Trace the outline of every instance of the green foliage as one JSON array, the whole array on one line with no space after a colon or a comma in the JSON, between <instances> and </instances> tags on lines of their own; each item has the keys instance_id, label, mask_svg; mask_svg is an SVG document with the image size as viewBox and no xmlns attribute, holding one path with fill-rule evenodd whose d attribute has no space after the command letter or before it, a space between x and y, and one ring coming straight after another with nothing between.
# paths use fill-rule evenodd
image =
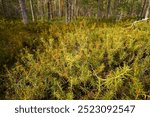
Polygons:
<instances>
[{"instance_id":1,"label":"green foliage","mask_svg":"<svg viewBox=\"0 0 150 117\"><path fill-rule=\"evenodd\" d=\"M6 89L4 98L7 99L146 99L150 94L150 56L150 37L149 22L138 24L136 28L125 28L126 22L115 23L97 22L82 20L77 22L73 22L69 24L57 23L54 22L50 24L31 24L27 27L18 28L21 24L11 27L13 29L21 29L14 38L14 42L22 44L20 53L13 57L17 57L16 61L11 67L7 68L5 74L5 83ZM3 33L2 34L10 40L8 36ZM28 46L22 45L25 41ZM20 33L21 31L26 38ZM0 47L4 49L7 47ZM8 54L8 51L4 51Z\"/></svg>"}]
</instances>

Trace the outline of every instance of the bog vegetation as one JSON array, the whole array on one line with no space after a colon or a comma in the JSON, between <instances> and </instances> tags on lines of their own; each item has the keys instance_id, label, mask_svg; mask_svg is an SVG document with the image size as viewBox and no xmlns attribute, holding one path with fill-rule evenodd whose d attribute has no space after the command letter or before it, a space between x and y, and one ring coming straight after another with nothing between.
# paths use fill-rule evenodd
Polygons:
<instances>
[{"instance_id":1,"label":"bog vegetation","mask_svg":"<svg viewBox=\"0 0 150 117\"><path fill-rule=\"evenodd\" d=\"M32 23L24 26L20 21L14 21L0 20L0 72L0 99L149 99L150 97L150 22L138 22L135 27L130 27L132 21L121 21L117 22L107 21L101 21L97 22L92 19L80 19L67 24L56 21L49 23Z\"/></svg>"}]
</instances>

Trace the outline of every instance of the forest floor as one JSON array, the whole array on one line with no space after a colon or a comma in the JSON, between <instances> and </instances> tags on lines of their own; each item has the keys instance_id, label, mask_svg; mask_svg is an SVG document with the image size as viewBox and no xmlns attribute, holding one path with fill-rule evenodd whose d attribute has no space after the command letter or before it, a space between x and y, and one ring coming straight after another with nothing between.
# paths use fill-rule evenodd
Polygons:
<instances>
[{"instance_id":1,"label":"forest floor","mask_svg":"<svg viewBox=\"0 0 150 117\"><path fill-rule=\"evenodd\" d=\"M108 21L87 20L83 19L67 24L60 22L54 21L50 23L32 23L25 26L20 21L12 21L0 20L0 99L49 99L47 100L56 99L122 99L150 99L150 22L138 22L135 27L131 27L133 21L128 20L116 22Z\"/></svg>"}]
</instances>

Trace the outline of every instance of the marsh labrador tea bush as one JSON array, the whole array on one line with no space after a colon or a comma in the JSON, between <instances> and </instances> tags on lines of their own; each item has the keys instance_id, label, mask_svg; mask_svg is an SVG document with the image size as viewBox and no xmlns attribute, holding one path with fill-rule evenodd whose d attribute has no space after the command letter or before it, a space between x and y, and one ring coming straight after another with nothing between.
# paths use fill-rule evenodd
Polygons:
<instances>
[{"instance_id":1,"label":"marsh labrador tea bush","mask_svg":"<svg viewBox=\"0 0 150 117\"><path fill-rule=\"evenodd\" d=\"M36 24L36 26L31 24L29 28L21 27L17 32L13 39L15 42L20 43L20 51L17 52L18 44L14 47L14 51L12 53L16 52L17 54L12 54L16 61L8 67L6 67L1 78L5 78L5 83L1 87L5 89L4 94L4 99L71 99L121 99L147 99L150 95L150 26L150 22L142 22L136 25L136 27L127 28L125 24L130 24L130 22L107 23L103 22L94 22L86 20L82 20L77 22L73 22L69 24L58 23L44 24ZM0 51L5 55L9 54L9 51ZM9 50L11 47L1 47L1 49ZM11 36L14 33L8 32ZM14 25L11 29L16 29ZM22 32L24 36L20 36Z\"/></svg>"}]
</instances>

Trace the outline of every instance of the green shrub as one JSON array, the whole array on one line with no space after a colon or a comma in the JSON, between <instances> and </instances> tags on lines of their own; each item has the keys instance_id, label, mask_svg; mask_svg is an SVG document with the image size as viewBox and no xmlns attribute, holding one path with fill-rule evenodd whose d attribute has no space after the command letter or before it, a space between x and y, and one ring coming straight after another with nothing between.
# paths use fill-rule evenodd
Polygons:
<instances>
[{"instance_id":1,"label":"green shrub","mask_svg":"<svg viewBox=\"0 0 150 117\"><path fill-rule=\"evenodd\" d=\"M125 28L119 23L113 24L108 24L104 22L99 23L89 22L84 20L79 22L74 22L67 25L62 23L58 23L46 24L46 28L40 26L39 31L35 27L34 31L38 34L37 38L30 42L26 42L32 46L37 46L33 50L29 47L24 48L21 53L18 57L17 61L14 66L8 69L5 75L7 79L7 83L6 84L7 88L5 98L8 99L146 99L150 94L150 78L150 45L150 35L147 24L139 25L135 28ZM28 27L32 33L32 26ZM143 27L147 26L146 28Z\"/></svg>"}]
</instances>

